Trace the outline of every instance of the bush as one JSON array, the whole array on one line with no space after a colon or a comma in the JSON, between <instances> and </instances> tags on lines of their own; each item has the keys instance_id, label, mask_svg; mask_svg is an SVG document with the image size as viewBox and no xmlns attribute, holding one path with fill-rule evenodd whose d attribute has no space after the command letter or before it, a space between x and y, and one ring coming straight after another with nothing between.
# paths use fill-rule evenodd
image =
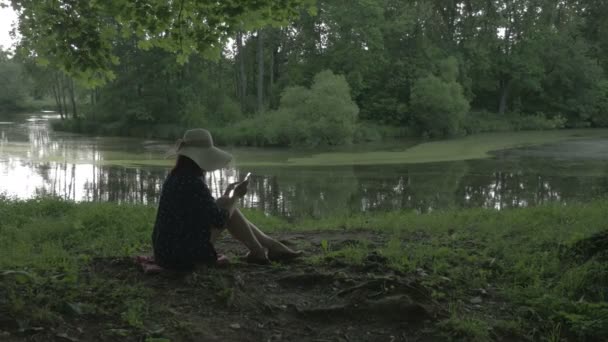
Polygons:
<instances>
[{"instance_id":1,"label":"bush","mask_svg":"<svg viewBox=\"0 0 608 342\"><path fill-rule=\"evenodd\" d=\"M508 114L508 118L511 123L513 130L550 130L555 129L564 128L567 120L563 116L559 115L552 118L548 118L544 113L540 112L533 115L523 115L515 113Z\"/></svg>"},{"instance_id":2,"label":"bush","mask_svg":"<svg viewBox=\"0 0 608 342\"><path fill-rule=\"evenodd\" d=\"M463 126L464 131L468 134L473 134L487 132L519 131L524 130L548 130L564 128L567 120L562 115L557 115L552 118L548 118L544 113L537 113L532 115L528 115L517 113L509 113L505 115L501 115L483 111L470 113L464 121Z\"/></svg>"},{"instance_id":3,"label":"bush","mask_svg":"<svg viewBox=\"0 0 608 342\"><path fill-rule=\"evenodd\" d=\"M180 115L182 123L188 127L203 127L222 126L229 125L242 120L243 116L239 104L234 100L223 94L218 94L219 98L207 107L203 101L197 100L189 101L185 103Z\"/></svg>"},{"instance_id":4,"label":"bush","mask_svg":"<svg viewBox=\"0 0 608 342\"><path fill-rule=\"evenodd\" d=\"M353 141L357 143L373 142L391 139L396 139L414 136L409 127L401 127L389 125L380 125L372 122L362 121L357 123Z\"/></svg>"},{"instance_id":5,"label":"bush","mask_svg":"<svg viewBox=\"0 0 608 342\"><path fill-rule=\"evenodd\" d=\"M411 94L410 105L413 121L420 131L427 135L434 137L443 137L456 135L461 132L463 122L466 114L469 110L469 104L464 95L463 88L456 80L458 72L457 65L457 61L453 58L449 58L442 62L440 67L441 73L440 77L431 75L418 79L413 85Z\"/></svg>"},{"instance_id":6,"label":"bush","mask_svg":"<svg viewBox=\"0 0 608 342\"><path fill-rule=\"evenodd\" d=\"M608 81L603 81L598 84L595 99L595 110L591 116L591 120L592 124L596 127L608 127Z\"/></svg>"},{"instance_id":7,"label":"bush","mask_svg":"<svg viewBox=\"0 0 608 342\"><path fill-rule=\"evenodd\" d=\"M264 129L263 121L261 116L250 118L239 122L232 126L228 126L213 130L214 141L219 144L231 144L245 146L262 146L269 145L263 133Z\"/></svg>"},{"instance_id":8,"label":"bush","mask_svg":"<svg viewBox=\"0 0 608 342\"><path fill-rule=\"evenodd\" d=\"M351 99L349 86L343 76L335 75L329 71L323 71L315 76L312 87L308 89L300 86L287 88L282 95L278 110L260 114L256 117L241 121L235 125L216 130L220 141L237 145L258 146L305 146L334 145L347 144L352 142L355 134L358 111L358 107Z\"/></svg>"},{"instance_id":9,"label":"bush","mask_svg":"<svg viewBox=\"0 0 608 342\"><path fill-rule=\"evenodd\" d=\"M285 124L306 126L312 134L307 133L299 135L294 142L299 145L317 146L322 145L337 145L351 143L353 138L357 118L359 110L357 106L352 100L350 94L350 88L344 76L334 74L330 71L322 71L314 77L313 84L310 90L302 87L290 87L285 90L281 98L280 111L293 116L294 121ZM294 132L293 126L290 130Z\"/></svg>"},{"instance_id":10,"label":"bush","mask_svg":"<svg viewBox=\"0 0 608 342\"><path fill-rule=\"evenodd\" d=\"M26 92L25 81L22 76L22 70L21 66L13 60L9 59L4 51L0 50L0 113L9 113L19 111L23 109L26 96Z\"/></svg>"},{"instance_id":11,"label":"bush","mask_svg":"<svg viewBox=\"0 0 608 342\"><path fill-rule=\"evenodd\" d=\"M513 130L513 126L510 121L506 116L488 112L486 111L480 111L478 112L472 112L468 114L463 122L462 128L468 135L486 132L496 132L511 131Z\"/></svg>"}]
</instances>

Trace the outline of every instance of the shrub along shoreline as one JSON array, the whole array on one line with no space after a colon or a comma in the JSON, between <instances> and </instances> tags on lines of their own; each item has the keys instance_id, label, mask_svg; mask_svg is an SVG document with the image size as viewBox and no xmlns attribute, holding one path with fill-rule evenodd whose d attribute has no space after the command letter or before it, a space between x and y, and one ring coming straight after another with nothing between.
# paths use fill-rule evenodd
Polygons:
<instances>
[{"instance_id":1,"label":"shrub along shoreline","mask_svg":"<svg viewBox=\"0 0 608 342\"><path fill-rule=\"evenodd\" d=\"M386 237L386 244L373 250L362 240L340 249L322 246L325 253L346 263L358 263L370 253L379 253L393 270L418 277L423 274L422 282L431 290L436 300L448 309L449 315L436 325L438 331L482 340L513 335L519 338L558 340L565 337L583 341L600 339L608 335L608 253L568 254L577 242L605 230L605 214L608 209L608 200L597 200L592 202L565 205L555 204L531 208L498 211L482 209L466 209L445 211L422 215L411 212L399 211L327 218L319 220L303 219L293 223L252 210L246 211L252 220L269 232L286 231L317 231L321 240L324 231L347 230L372 231ZM53 325L65 318L65 301L80 302L85 295L80 285L83 280L82 270L96 257L127 257L150 250L149 239L155 212L155 207L106 203L74 203L57 199L45 198L23 201L1 198L0 205L0 312L8 318L0 323L0 330L11 330L9 321L22 328ZM458 309L463 303L476 302L480 307L493 305L474 293L494 293L492 303L501 302L502 320L473 312L464 312ZM112 283L107 290L126 301L133 295L136 284ZM111 314L128 319L129 308L118 305ZM311 264L324 263L324 257L312 255L304 261ZM144 301L151 299L139 296Z\"/></svg>"},{"instance_id":2,"label":"shrub along shoreline","mask_svg":"<svg viewBox=\"0 0 608 342\"><path fill-rule=\"evenodd\" d=\"M270 125L279 113L275 113L246 120L227 126L206 126L212 133L216 142L220 145L255 147L301 147L308 148L320 146L338 146L342 145L410 139L420 139L420 135L415 134L413 128L381 124L365 121L359 121L355 123L350 141L332 144L328 144L322 141L305 140L295 141L290 140L288 131L284 130L285 126L278 125ZM192 127L184 124L134 122L122 121L106 122L85 118L75 119L53 120L50 125L56 131L98 136L114 136L172 140L182 137L184 131ZM504 116L486 112L475 112L466 117L463 129L457 137L467 136L482 133L559 130L567 129L561 117L550 119L542 115L530 117L517 114L508 114ZM421 136L425 139L431 138L427 135Z\"/></svg>"},{"instance_id":3,"label":"shrub along shoreline","mask_svg":"<svg viewBox=\"0 0 608 342\"><path fill-rule=\"evenodd\" d=\"M229 101L225 101L223 107L218 109L218 115L206 117L197 112L196 106L187 109L187 116L180 118L171 117L155 119L144 115L139 119L117 113L95 113L95 108L89 108L89 114L81 118L56 121L52 124L54 130L96 135L127 136L150 138L173 139L180 137L185 128L205 127L211 130L216 141L223 145L267 147L303 147L336 146L405 138L449 138L479 133L528 130L545 130L565 128L567 121L562 115L548 116L542 113L531 115L512 113L501 115L485 112L469 112L469 106L462 94L462 90L455 80L457 72L453 69L446 81L431 75L421 80L420 89L415 94L411 117L398 123L389 124L378 120L364 120L359 114L359 108L351 96L351 90L345 77L326 70L315 75L310 87L297 86L285 88L277 108L245 116Z\"/></svg>"}]
</instances>

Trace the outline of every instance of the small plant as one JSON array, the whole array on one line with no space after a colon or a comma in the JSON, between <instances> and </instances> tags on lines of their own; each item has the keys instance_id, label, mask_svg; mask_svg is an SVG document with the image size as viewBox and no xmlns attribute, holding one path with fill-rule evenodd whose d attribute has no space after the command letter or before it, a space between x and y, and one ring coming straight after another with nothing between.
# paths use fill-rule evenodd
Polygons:
<instances>
[{"instance_id":1,"label":"small plant","mask_svg":"<svg viewBox=\"0 0 608 342\"><path fill-rule=\"evenodd\" d=\"M549 342L560 342L561 340L561 322L560 324L559 322L555 324L552 329L549 333L549 337L548 335L547 340Z\"/></svg>"},{"instance_id":2,"label":"small plant","mask_svg":"<svg viewBox=\"0 0 608 342\"><path fill-rule=\"evenodd\" d=\"M149 337L148 336L145 340L145 342L171 342L171 340L167 338Z\"/></svg>"},{"instance_id":3,"label":"small plant","mask_svg":"<svg viewBox=\"0 0 608 342\"><path fill-rule=\"evenodd\" d=\"M321 243L321 248L323 252L323 253L328 254L330 251L330 245L328 241L329 240L322 240Z\"/></svg>"},{"instance_id":4,"label":"small plant","mask_svg":"<svg viewBox=\"0 0 608 342\"><path fill-rule=\"evenodd\" d=\"M358 243L356 244L350 244L339 250L332 253L332 255L345 261L350 264L358 265L359 264L363 264L367 256L370 255L370 251L368 247L363 243Z\"/></svg>"},{"instance_id":5,"label":"small plant","mask_svg":"<svg viewBox=\"0 0 608 342\"><path fill-rule=\"evenodd\" d=\"M121 314L123 320L131 326L135 328L141 329L144 327L143 322L148 309L146 301L139 299L128 301L126 304L127 310Z\"/></svg>"},{"instance_id":6,"label":"small plant","mask_svg":"<svg viewBox=\"0 0 608 342\"><path fill-rule=\"evenodd\" d=\"M439 323L439 326L450 334L450 336L455 336L471 341L490 341L489 328L486 322L474 318L466 317L461 317L461 315L456 315L452 314L450 318Z\"/></svg>"},{"instance_id":7,"label":"small plant","mask_svg":"<svg viewBox=\"0 0 608 342\"><path fill-rule=\"evenodd\" d=\"M219 301L223 303L227 306L231 306L234 301L235 293L234 288L230 287L226 287L221 289L216 292L216 295Z\"/></svg>"}]
</instances>

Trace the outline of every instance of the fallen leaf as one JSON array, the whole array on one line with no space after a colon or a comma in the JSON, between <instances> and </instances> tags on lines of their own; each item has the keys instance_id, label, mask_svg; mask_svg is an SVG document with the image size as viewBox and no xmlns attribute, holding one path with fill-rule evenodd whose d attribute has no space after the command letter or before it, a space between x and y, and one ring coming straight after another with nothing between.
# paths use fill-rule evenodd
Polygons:
<instances>
[{"instance_id":1,"label":"fallen leaf","mask_svg":"<svg viewBox=\"0 0 608 342\"><path fill-rule=\"evenodd\" d=\"M163 338L147 337L145 340L145 342L171 342L171 340L167 338Z\"/></svg>"},{"instance_id":2,"label":"fallen leaf","mask_svg":"<svg viewBox=\"0 0 608 342\"><path fill-rule=\"evenodd\" d=\"M87 303L78 302L74 303L68 303L70 302L66 303L66 309L69 313L77 315L83 315L96 313L97 309L94 305Z\"/></svg>"},{"instance_id":3,"label":"fallen leaf","mask_svg":"<svg viewBox=\"0 0 608 342\"><path fill-rule=\"evenodd\" d=\"M475 304L479 304L483 302L481 301L483 301L481 297L477 296L478 297L474 297L470 299L470 303Z\"/></svg>"},{"instance_id":4,"label":"fallen leaf","mask_svg":"<svg viewBox=\"0 0 608 342\"><path fill-rule=\"evenodd\" d=\"M79 339L71 336L67 335L67 333L60 333L56 334L56 337L73 342L75 342L79 341Z\"/></svg>"},{"instance_id":5,"label":"fallen leaf","mask_svg":"<svg viewBox=\"0 0 608 342\"><path fill-rule=\"evenodd\" d=\"M129 331L125 329L109 329L108 331L111 333L116 335L125 337L129 335Z\"/></svg>"}]
</instances>

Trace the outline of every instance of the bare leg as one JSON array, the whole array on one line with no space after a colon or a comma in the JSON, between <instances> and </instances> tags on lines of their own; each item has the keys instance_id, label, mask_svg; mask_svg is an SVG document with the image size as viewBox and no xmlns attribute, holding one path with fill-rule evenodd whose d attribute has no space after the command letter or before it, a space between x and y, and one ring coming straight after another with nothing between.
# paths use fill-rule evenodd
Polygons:
<instances>
[{"instance_id":1,"label":"bare leg","mask_svg":"<svg viewBox=\"0 0 608 342\"><path fill-rule=\"evenodd\" d=\"M255 259L266 259L266 254L264 246L259 241L249 225L248 221L244 217L238 210L235 210L231 216L227 224L227 229L232 236L244 244L249 249L251 257Z\"/></svg>"},{"instance_id":2,"label":"bare leg","mask_svg":"<svg viewBox=\"0 0 608 342\"><path fill-rule=\"evenodd\" d=\"M231 216L238 216L240 221L246 222L258 241L261 245L269 250L269 256L272 255L279 257L282 256L292 257L299 256L302 252L297 252L288 247L282 243L271 237L267 235L263 232L256 226L248 220L245 217L237 208Z\"/></svg>"}]
</instances>

